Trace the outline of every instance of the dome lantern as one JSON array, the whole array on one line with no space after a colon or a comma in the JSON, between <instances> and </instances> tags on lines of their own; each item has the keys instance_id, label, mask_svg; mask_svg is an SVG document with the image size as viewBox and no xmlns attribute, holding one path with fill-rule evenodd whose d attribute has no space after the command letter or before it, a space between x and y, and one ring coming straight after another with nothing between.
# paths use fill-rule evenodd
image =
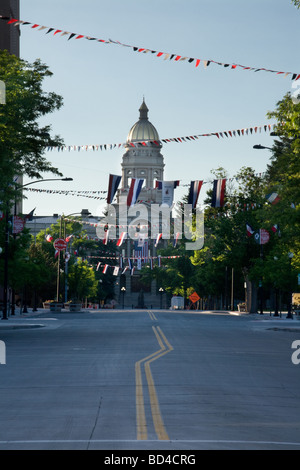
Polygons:
<instances>
[{"instance_id":1,"label":"dome lantern","mask_svg":"<svg viewBox=\"0 0 300 470\"><path fill-rule=\"evenodd\" d=\"M144 179L144 185L141 192L141 196L143 200L151 200L160 203L159 199L161 196L154 188L156 180L163 180L164 166L164 159L160 152L162 147L157 130L148 119L148 108L144 99L139 109L139 119L131 128L128 134L125 147L126 151L123 157L121 166L122 168L122 188L125 189L129 187L132 178L139 178Z\"/></svg>"},{"instance_id":2,"label":"dome lantern","mask_svg":"<svg viewBox=\"0 0 300 470\"><path fill-rule=\"evenodd\" d=\"M152 123L148 119L148 108L143 98L143 101L139 109L140 115L139 119L131 128L127 137L127 143L141 142L146 141L155 141L157 146L157 142L159 142L159 135L156 129Z\"/></svg>"}]
</instances>

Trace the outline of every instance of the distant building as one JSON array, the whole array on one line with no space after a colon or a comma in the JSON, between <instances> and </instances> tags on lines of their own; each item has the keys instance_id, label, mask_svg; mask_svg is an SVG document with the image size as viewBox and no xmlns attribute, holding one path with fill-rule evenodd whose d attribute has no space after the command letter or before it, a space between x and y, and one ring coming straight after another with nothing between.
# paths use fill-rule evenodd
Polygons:
<instances>
[{"instance_id":1,"label":"distant building","mask_svg":"<svg viewBox=\"0 0 300 470\"><path fill-rule=\"evenodd\" d=\"M123 230L127 232L127 227L123 229L119 228L119 206L126 203L132 177L144 179L144 183L137 201L143 203L148 209L147 219L140 219L140 225L151 227L151 204L162 205L162 191L156 188L156 181L164 181L164 160L161 150L162 146L157 130L148 118L148 109L144 100L139 109L139 119L130 129L127 139L121 165L122 173L121 184L116 196L117 203L112 205L116 208L116 233L117 237ZM135 239L127 238L115 254L121 258L118 273L115 284L115 297L120 306L124 303L126 307L138 307L157 308L162 305L163 295L160 290L161 286L157 285L156 280L146 283L142 281L140 272L143 266L158 265L159 262L155 245L156 239L151 237L151 229L147 233ZM56 213L52 216L34 217L32 221L27 221L26 226L34 236L59 221L61 216ZM93 218L87 209L82 209L81 214L84 229L91 238L98 239L98 234L95 227L106 219ZM101 270L106 263L112 268L113 262L100 258ZM157 226L157 234L162 232L161 219ZM147 142L147 145L131 145L140 142ZM127 217L128 224L136 217ZM166 241L161 240L159 246L164 246ZM127 268L124 274L121 273Z\"/></svg>"},{"instance_id":2,"label":"distant building","mask_svg":"<svg viewBox=\"0 0 300 470\"><path fill-rule=\"evenodd\" d=\"M130 128L121 165L122 171L122 183L117 195L117 204L126 204L127 197L132 177L144 179L144 183L138 198L137 202L142 202L148 209L148 220L140 220L140 224L151 225L150 209L152 204L162 204L162 192L155 188L155 182L164 180L164 159L161 153L162 145L157 130L148 118L148 108L144 99L139 109L139 120ZM128 237L121 251L123 264L120 274L130 262L134 269L133 274L129 268L124 274L119 276L115 291L116 297L121 305L124 296L125 306L156 308L160 305L160 296L158 291L161 286L157 286L155 281L148 283L141 282L140 269L145 265L149 266L151 259L157 265L155 239L151 239L151 229L144 239L142 235L139 239L133 240ZM124 294L121 290L124 286L126 290ZM133 218L128 217L128 224ZM146 147L140 143L145 141ZM133 146L130 144L138 144Z\"/></svg>"},{"instance_id":3,"label":"distant building","mask_svg":"<svg viewBox=\"0 0 300 470\"><path fill-rule=\"evenodd\" d=\"M0 20L0 50L7 50L11 54L20 57L20 30L19 26L8 25L6 21ZM1 15L8 18L12 18L19 19L19 15L20 5L19 7L20 0L0 0L0 9ZM18 201L16 211L18 213L22 213L22 207L23 209L22 201ZM18 184L22 185L23 178L22 176L17 179Z\"/></svg>"},{"instance_id":4,"label":"distant building","mask_svg":"<svg viewBox=\"0 0 300 470\"><path fill-rule=\"evenodd\" d=\"M7 50L11 54L16 55L18 58L20 55L20 30L19 26L13 26L9 25L4 21L0 21L0 50ZM20 6L19 7L20 0L1 0L1 15L6 17L11 18L19 19L19 14Z\"/></svg>"},{"instance_id":5,"label":"distant building","mask_svg":"<svg viewBox=\"0 0 300 470\"><path fill-rule=\"evenodd\" d=\"M32 220L26 220L26 226L30 231L31 235L35 238L38 233L49 228L53 225L57 224L61 220L61 215L55 214L51 216L33 216ZM99 218L93 217L88 209L82 209L80 213L74 215L74 221L78 217L80 217L82 221L88 223L83 225L83 228L91 238L96 238L96 230L93 224L97 224ZM72 235L68 233L67 235Z\"/></svg>"}]
</instances>

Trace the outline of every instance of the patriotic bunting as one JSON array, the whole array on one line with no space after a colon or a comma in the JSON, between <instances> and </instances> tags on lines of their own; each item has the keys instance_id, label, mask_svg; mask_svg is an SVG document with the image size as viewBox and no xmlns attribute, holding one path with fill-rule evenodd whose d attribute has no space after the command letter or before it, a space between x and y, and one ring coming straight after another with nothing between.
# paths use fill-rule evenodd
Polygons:
<instances>
[{"instance_id":1,"label":"patriotic bunting","mask_svg":"<svg viewBox=\"0 0 300 470\"><path fill-rule=\"evenodd\" d=\"M175 248L176 248L177 242L180 234L181 233L177 232L174 237L173 246Z\"/></svg>"},{"instance_id":2,"label":"patriotic bunting","mask_svg":"<svg viewBox=\"0 0 300 470\"><path fill-rule=\"evenodd\" d=\"M86 191L64 190L43 189L37 188L27 188L27 187L23 189L27 191L42 193L40 192L51 194L57 194L69 196L76 196L90 198L99 200L103 200L108 199L105 197L100 197L95 195L98 194L102 194L108 192L106 191Z\"/></svg>"},{"instance_id":3,"label":"patriotic bunting","mask_svg":"<svg viewBox=\"0 0 300 470\"><path fill-rule=\"evenodd\" d=\"M120 237L117 243L118 248L120 246L121 246L125 238L126 234L126 232L122 232Z\"/></svg>"},{"instance_id":4,"label":"patriotic bunting","mask_svg":"<svg viewBox=\"0 0 300 470\"><path fill-rule=\"evenodd\" d=\"M251 226L251 225L247 223L246 225L247 235L249 237L250 237L254 234L254 230Z\"/></svg>"},{"instance_id":5,"label":"patriotic bunting","mask_svg":"<svg viewBox=\"0 0 300 470\"><path fill-rule=\"evenodd\" d=\"M121 176L114 175L110 174L109 177L108 193L107 198L107 203L110 204L111 204L114 197L119 186L121 180Z\"/></svg>"},{"instance_id":6,"label":"patriotic bunting","mask_svg":"<svg viewBox=\"0 0 300 470\"><path fill-rule=\"evenodd\" d=\"M225 193L226 183L226 179L220 179L218 180L214 180L213 187L213 194L212 199L211 206L216 208L221 207L223 207L224 203Z\"/></svg>"},{"instance_id":7,"label":"patriotic bunting","mask_svg":"<svg viewBox=\"0 0 300 470\"><path fill-rule=\"evenodd\" d=\"M216 136L218 139L226 137L225 138L249 135L263 132L271 132L275 125L275 124L266 124L262 126L256 126L234 130L213 132L187 136L183 137L175 137L166 139L162 139L159 141L148 140L135 142L130 142L114 144L90 145L68 145L56 147L47 146L47 151L52 151L56 149L62 152L67 150L69 151L80 151L84 150L87 151L91 150L95 151L110 150L117 148L126 148L129 146L135 148L149 146L149 147L162 145L162 143L184 143L196 141L199 137L207 137Z\"/></svg>"},{"instance_id":8,"label":"patriotic bunting","mask_svg":"<svg viewBox=\"0 0 300 470\"><path fill-rule=\"evenodd\" d=\"M109 237L109 231L108 228L105 232L103 242L104 245L107 245Z\"/></svg>"},{"instance_id":9,"label":"patriotic bunting","mask_svg":"<svg viewBox=\"0 0 300 470\"><path fill-rule=\"evenodd\" d=\"M199 195L203 182L204 181L192 181L190 187L188 198L188 204L191 204L193 209L196 207Z\"/></svg>"},{"instance_id":10,"label":"patriotic bunting","mask_svg":"<svg viewBox=\"0 0 300 470\"><path fill-rule=\"evenodd\" d=\"M142 186L144 182L144 179L136 178L132 178L131 183L128 194L127 201L127 206L131 206L135 204L136 203L141 190Z\"/></svg>"},{"instance_id":11,"label":"patriotic bunting","mask_svg":"<svg viewBox=\"0 0 300 470\"><path fill-rule=\"evenodd\" d=\"M162 237L162 233L159 233L157 236L155 244L155 247L157 247L159 242L160 241Z\"/></svg>"},{"instance_id":12,"label":"patriotic bunting","mask_svg":"<svg viewBox=\"0 0 300 470\"><path fill-rule=\"evenodd\" d=\"M290 75L292 80L297 80L300 78L300 74L291 72L280 71L259 67L252 67L234 63L226 63L217 61L179 55L175 53L164 52L158 50L154 50L142 47L134 46L110 39L103 39L92 37L79 33L70 32L54 27L50 27L18 19L10 18L9 17L0 15L0 19L4 21L9 25L14 26L30 26L33 30L44 31L47 35L50 34L54 37L59 36L68 38L68 41L73 39L75 40L86 39L90 41L95 41L102 44L112 44L128 48L136 52L145 54L148 53L152 56L176 62L186 62L190 64L194 64L197 69L202 62L204 69L205 69L212 64L220 66L227 69L234 70L239 69L256 72L267 72L286 77Z\"/></svg>"},{"instance_id":13,"label":"patriotic bunting","mask_svg":"<svg viewBox=\"0 0 300 470\"><path fill-rule=\"evenodd\" d=\"M280 199L279 195L277 193L273 192L273 193L267 195L266 198L267 199L269 203L274 204L276 204Z\"/></svg>"},{"instance_id":14,"label":"patriotic bunting","mask_svg":"<svg viewBox=\"0 0 300 470\"><path fill-rule=\"evenodd\" d=\"M104 274L106 274L107 270L109 266L108 264L105 264L102 272Z\"/></svg>"}]
</instances>

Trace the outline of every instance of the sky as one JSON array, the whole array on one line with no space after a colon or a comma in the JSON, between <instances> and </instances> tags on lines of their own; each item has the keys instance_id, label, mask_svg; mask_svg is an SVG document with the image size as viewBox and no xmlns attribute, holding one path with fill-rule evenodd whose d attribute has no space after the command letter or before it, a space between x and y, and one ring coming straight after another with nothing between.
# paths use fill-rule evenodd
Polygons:
<instances>
[{"instance_id":1,"label":"sky","mask_svg":"<svg viewBox=\"0 0 300 470\"><path fill-rule=\"evenodd\" d=\"M43 119L42 124L52 124L52 133L61 135L66 146L116 144L125 143L130 129L139 117L139 109L144 97L149 110L149 118L162 139L241 129L275 123L267 118L267 112L272 111L287 92L294 92L292 77L266 72L226 68L212 63L205 69L202 60L207 60L286 72L299 73L300 13L289 0L214 0L109 0L20 0L20 20L96 38L116 41L141 48L201 59L200 65L195 68L195 62L167 60L150 53L144 54L123 46L72 38L34 29L29 26L21 26L20 53L22 59L31 62L38 58L49 67L54 75L44 82L44 89L63 95L64 107ZM274 137L262 129L262 132L229 138L203 137L191 142L163 144L162 152L165 165L164 180L180 180L180 185L175 191L175 201L186 195L191 180L213 181L212 170L223 166L231 178L243 167L252 167L256 173L264 173L270 158L270 150L253 150L255 143L271 147ZM45 157L67 177L73 178L72 182L47 182L31 185L31 188L73 191L107 191L109 173L121 175L121 163L125 148L117 148L111 150L47 151ZM87 208L94 216L101 216L105 207L105 201L79 196L31 192L27 191L22 210L27 214L35 207L35 215L70 214ZM202 186L199 200L201 204L211 184ZM52 174L44 174L43 178L52 178ZM32 181L25 177L24 184Z\"/></svg>"}]
</instances>

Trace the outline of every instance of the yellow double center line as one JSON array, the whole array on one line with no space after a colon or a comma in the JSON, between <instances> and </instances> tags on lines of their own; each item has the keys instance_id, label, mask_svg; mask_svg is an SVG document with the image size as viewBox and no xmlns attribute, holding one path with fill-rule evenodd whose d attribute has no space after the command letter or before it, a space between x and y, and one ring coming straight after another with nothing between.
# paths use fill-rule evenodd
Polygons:
<instances>
[{"instance_id":1,"label":"yellow double center line","mask_svg":"<svg viewBox=\"0 0 300 470\"><path fill-rule=\"evenodd\" d=\"M152 362L169 353L173 348L168 341L159 326L153 326L152 328L160 347L159 350L144 358L136 362L135 366L136 386L136 404L137 426L137 440L147 440L148 436L144 399L141 366L144 365L145 372L148 388L153 423L155 431L159 440L169 440L169 438L164 425L160 410L159 403L150 366L151 362Z\"/></svg>"}]
</instances>

